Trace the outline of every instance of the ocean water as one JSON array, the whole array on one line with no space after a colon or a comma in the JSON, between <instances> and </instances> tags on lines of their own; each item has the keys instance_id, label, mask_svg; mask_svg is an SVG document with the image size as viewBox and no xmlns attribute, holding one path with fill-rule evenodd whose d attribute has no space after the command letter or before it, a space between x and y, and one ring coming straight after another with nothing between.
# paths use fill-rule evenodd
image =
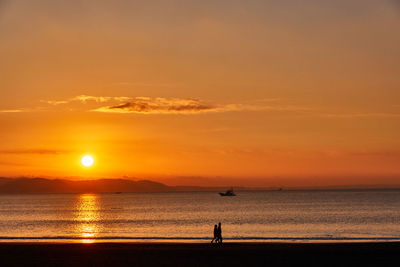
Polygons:
<instances>
[{"instance_id":1,"label":"ocean water","mask_svg":"<svg viewBox=\"0 0 400 267\"><path fill-rule=\"evenodd\" d=\"M315 240L319 241L384 240L389 241L400 240L400 190L352 190L350 191L240 191L236 197L221 197L215 192L137 193L107 194L54 194L32 195L0 195L0 241L47 241L56 240L76 242L113 241L188 241L210 242L214 225L221 221L224 240L239 241L300 241Z\"/></svg>"}]
</instances>

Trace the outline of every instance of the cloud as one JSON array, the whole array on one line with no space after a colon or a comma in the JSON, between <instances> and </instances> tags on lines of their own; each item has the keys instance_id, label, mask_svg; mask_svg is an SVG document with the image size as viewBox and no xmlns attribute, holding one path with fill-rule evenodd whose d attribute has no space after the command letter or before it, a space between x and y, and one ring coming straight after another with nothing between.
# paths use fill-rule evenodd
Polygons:
<instances>
[{"instance_id":1,"label":"cloud","mask_svg":"<svg viewBox=\"0 0 400 267\"><path fill-rule=\"evenodd\" d=\"M188 114L195 113L216 112L221 111L226 107L222 106L208 104L197 99L163 98L136 97L127 102L115 105L101 107L93 110L97 112L122 113L156 114L164 114L175 113Z\"/></svg>"},{"instance_id":2,"label":"cloud","mask_svg":"<svg viewBox=\"0 0 400 267\"><path fill-rule=\"evenodd\" d=\"M117 113L126 113L149 114L189 114L218 112L241 111L260 111L264 110L277 111L297 111L308 110L305 108L290 106L268 105L258 103L256 104L212 104L196 99L166 98L137 97L130 100L130 101L114 105L100 107L92 110L96 112Z\"/></svg>"},{"instance_id":3,"label":"cloud","mask_svg":"<svg viewBox=\"0 0 400 267\"><path fill-rule=\"evenodd\" d=\"M57 105L67 104L73 102L79 102L86 103L90 101L92 101L98 103L103 103L113 101L127 101L131 99L130 97L121 96L119 97L99 96L80 95L72 98L70 98L66 100L42 100L41 102L56 106Z\"/></svg>"},{"instance_id":4,"label":"cloud","mask_svg":"<svg viewBox=\"0 0 400 267\"><path fill-rule=\"evenodd\" d=\"M140 96L136 97L120 96L101 96L80 95L64 100L41 100L41 102L46 103L54 107L53 108L45 107L0 110L0 113L18 113L32 111L50 111L57 108L55 106L63 106L59 109L66 111L71 111L75 110L119 114L117 113L134 114L191 114L214 113L230 112L251 111L267 111L271 113L304 117L320 117L330 119L337 119L388 118L400 119L400 113L392 112L358 112L351 113L330 111L326 110L295 105L285 104L283 100L276 98L257 99L241 103L212 103L197 99L191 98L176 98L150 97Z\"/></svg>"},{"instance_id":5,"label":"cloud","mask_svg":"<svg viewBox=\"0 0 400 267\"><path fill-rule=\"evenodd\" d=\"M41 102L54 106L67 106L68 110L78 110L98 112L109 113L125 113L148 114L189 114L210 113L240 111L262 111L293 112L302 112L310 110L309 108L287 105L281 105L276 98L257 99L253 101L242 103L233 103L229 104L215 103L210 103L202 100L191 98L173 98L153 97L139 96L135 97L121 96L101 96L80 95L64 100L41 100ZM41 107L34 110L49 110L49 107ZM80 106L76 104L87 104L87 107ZM98 104L105 104L99 107Z\"/></svg>"},{"instance_id":6,"label":"cloud","mask_svg":"<svg viewBox=\"0 0 400 267\"><path fill-rule=\"evenodd\" d=\"M26 110L18 109L10 109L8 110L0 110L0 113L18 113L23 112Z\"/></svg>"},{"instance_id":7,"label":"cloud","mask_svg":"<svg viewBox=\"0 0 400 267\"><path fill-rule=\"evenodd\" d=\"M119 101L126 101L130 99L130 97L126 97L122 96L118 97L111 97L97 96L79 95L69 100L72 101L80 101L84 103L85 103L88 101L94 101L98 103L102 103L112 101L112 100Z\"/></svg>"},{"instance_id":8,"label":"cloud","mask_svg":"<svg viewBox=\"0 0 400 267\"><path fill-rule=\"evenodd\" d=\"M324 117L333 118L400 118L400 113L393 113L383 112L381 113L322 113L316 114L316 115Z\"/></svg>"},{"instance_id":9,"label":"cloud","mask_svg":"<svg viewBox=\"0 0 400 267\"><path fill-rule=\"evenodd\" d=\"M8 150L0 150L0 154L30 154L53 155L69 153L70 152L66 150L62 150L44 149L12 149Z\"/></svg>"},{"instance_id":10,"label":"cloud","mask_svg":"<svg viewBox=\"0 0 400 267\"><path fill-rule=\"evenodd\" d=\"M400 151L398 150L363 150L359 151L354 151L349 153L349 155L356 156L363 156L382 157L392 157L399 158L400 156Z\"/></svg>"},{"instance_id":11,"label":"cloud","mask_svg":"<svg viewBox=\"0 0 400 267\"><path fill-rule=\"evenodd\" d=\"M43 100L41 101L51 105L54 105L57 106L55 105L66 104L70 102L68 101L63 100L59 101L55 100L55 101L52 100L46 101Z\"/></svg>"}]
</instances>

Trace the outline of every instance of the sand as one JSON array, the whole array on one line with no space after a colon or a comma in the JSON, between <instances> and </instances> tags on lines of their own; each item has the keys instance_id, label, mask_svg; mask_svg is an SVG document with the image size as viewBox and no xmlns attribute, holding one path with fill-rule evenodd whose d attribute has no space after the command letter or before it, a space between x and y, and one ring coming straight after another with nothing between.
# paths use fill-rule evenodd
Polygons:
<instances>
[{"instance_id":1,"label":"sand","mask_svg":"<svg viewBox=\"0 0 400 267\"><path fill-rule=\"evenodd\" d=\"M0 266L304 266L396 266L400 260L400 243L392 242L384 243L283 243L228 243L218 246L205 243L198 244L192 243L101 243L87 244L35 243L0 243Z\"/></svg>"}]
</instances>

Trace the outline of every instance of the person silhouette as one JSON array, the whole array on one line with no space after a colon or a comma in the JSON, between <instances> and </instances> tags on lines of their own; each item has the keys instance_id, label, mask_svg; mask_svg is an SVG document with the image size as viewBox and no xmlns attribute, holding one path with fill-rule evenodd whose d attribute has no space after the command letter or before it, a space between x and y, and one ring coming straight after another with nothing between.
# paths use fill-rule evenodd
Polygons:
<instances>
[{"instance_id":1,"label":"person silhouette","mask_svg":"<svg viewBox=\"0 0 400 267\"><path fill-rule=\"evenodd\" d=\"M217 243L223 244L222 243L223 240L222 235L221 222L218 223L217 234Z\"/></svg>"},{"instance_id":2,"label":"person silhouette","mask_svg":"<svg viewBox=\"0 0 400 267\"><path fill-rule=\"evenodd\" d=\"M216 242L214 243L216 243L218 238L218 229L216 223L214 226L214 232L213 230L214 237L211 242L212 243Z\"/></svg>"}]
</instances>

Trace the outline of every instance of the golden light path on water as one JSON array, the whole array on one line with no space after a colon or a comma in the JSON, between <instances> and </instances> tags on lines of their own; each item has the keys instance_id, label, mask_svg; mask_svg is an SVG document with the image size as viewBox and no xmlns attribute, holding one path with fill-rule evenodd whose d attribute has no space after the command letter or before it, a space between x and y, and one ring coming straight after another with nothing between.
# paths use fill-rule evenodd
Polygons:
<instances>
[{"instance_id":1,"label":"golden light path on water","mask_svg":"<svg viewBox=\"0 0 400 267\"><path fill-rule=\"evenodd\" d=\"M77 205L77 209L76 215L74 220L78 223L75 230L77 236L81 237L80 242L83 243L93 243L100 230L100 225L97 223L100 218L99 203L98 196L94 194L83 194L78 196Z\"/></svg>"}]
</instances>

